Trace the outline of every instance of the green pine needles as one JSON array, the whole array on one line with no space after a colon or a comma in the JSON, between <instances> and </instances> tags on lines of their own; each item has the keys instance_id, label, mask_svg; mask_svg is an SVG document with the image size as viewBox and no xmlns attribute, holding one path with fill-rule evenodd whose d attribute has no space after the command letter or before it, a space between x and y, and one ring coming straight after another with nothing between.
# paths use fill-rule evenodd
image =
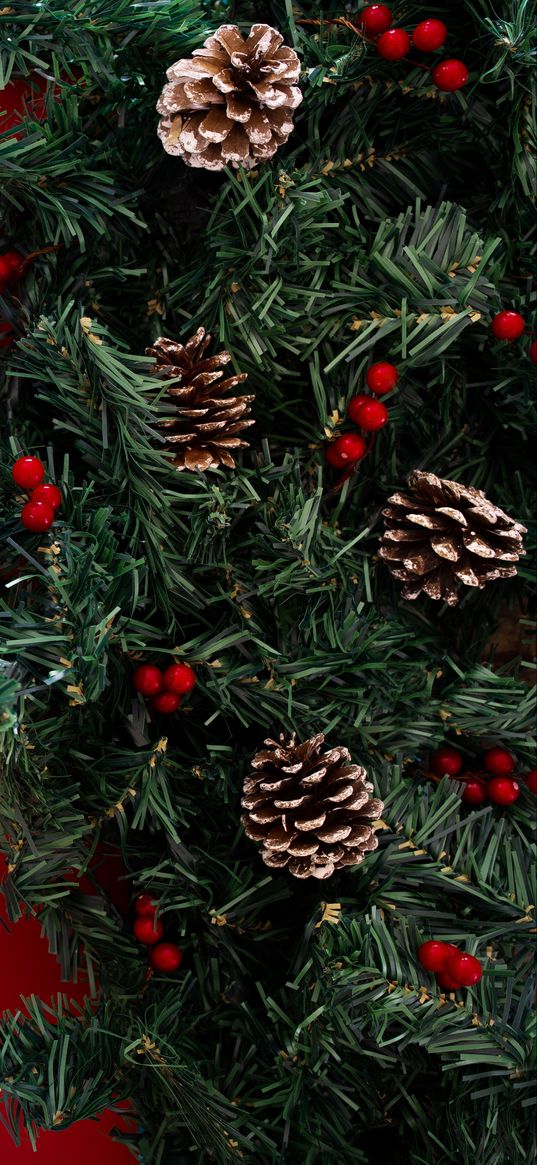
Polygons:
<instances>
[{"instance_id":1,"label":"green pine needles","mask_svg":"<svg viewBox=\"0 0 537 1165\"><path fill-rule=\"evenodd\" d=\"M453 96L435 90L429 69L439 58L416 53L390 64L350 25L360 6L234 2L90 0L83 4L13 0L0 14L0 111L8 110L12 79L39 80L44 100L17 125L0 114L0 253L41 251L18 284L0 284L0 504L3 544L0 572L0 846L8 867L3 889L13 928L0 940L6 961L20 915L36 911L65 979L65 997L41 999L37 966L34 996L0 1022L0 1080L5 1124L17 1141L21 1117L33 1140L131 1097L138 1129L126 1139L144 1165L256 1162L262 1165L518 1165L534 1159L530 1123L534 1074L534 798L523 778L535 765L533 672L535 368L528 354L534 336L533 225L535 178L534 3L394 4L394 22L409 30L429 15L445 20L449 33L444 55L465 60L470 82ZM301 58L303 102L294 114L295 130L270 163L249 172L191 170L161 150L155 106L170 64L193 53L219 24L234 22L245 32L259 19L276 27ZM320 731L365 767L384 806L377 849L360 865L318 883L266 868L239 825L242 782L263 739L295 731L301 741ZM414 468L477 487L529 529L517 578L462 592L455 610L426 598L407 603L377 555L384 505ZM183 342L201 325L231 354L230 372L246 372L255 423L235 470L175 473L157 427L167 387L145 352L160 334ZM349 428L345 412L373 359L396 363L400 382L386 402L390 418L353 474L340 474L325 462L326 443ZM465 806L458 781L430 777L429 751L445 739L462 750L465 771L477 770L482 749L501 743L517 757L522 794L509 808ZM38 455L63 492L53 530L35 536L23 527L11 466L20 452ZM133 690L132 673L141 662L164 666L184 658L196 671L196 686L173 717L155 716ZM450 995L418 964L417 949L428 938L441 938L478 957L485 972L477 987ZM184 951L178 972L147 975L147 951L134 938L132 901L142 892L156 899L167 937ZM505 307L523 314L526 334L512 345L491 339L490 318ZM121 856L121 895L107 892L98 876L103 846ZM88 976L88 998L83 1007L68 1003L71 980Z\"/></svg>"}]
</instances>

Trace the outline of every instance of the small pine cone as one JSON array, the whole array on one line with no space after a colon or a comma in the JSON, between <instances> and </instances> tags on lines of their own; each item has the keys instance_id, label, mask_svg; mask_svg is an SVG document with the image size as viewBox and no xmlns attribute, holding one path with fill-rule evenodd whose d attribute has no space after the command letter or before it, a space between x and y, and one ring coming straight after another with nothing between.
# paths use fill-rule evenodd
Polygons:
<instances>
[{"instance_id":1,"label":"small pine cone","mask_svg":"<svg viewBox=\"0 0 537 1165\"><path fill-rule=\"evenodd\" d=\"M156 107L161 116L158 133L167 152L181 157L190 166L220 171L227 165L249 169L270 158L287 139L293 128L292 112L303 99L297 84L301 65L294 50L284 45L281 34L266 24L253 24L246 41L236 25L226 24L217 29L190 58L178 60L167 71L169 84L165 85Z\"/></svg>"},{"instance_id":2,"label":"small pine cone","mask_svg":"<svg viewBox=\"0 0 537 1165\"><path fill-rule=\"evenodd\" d=\"M232 359L227 350L205 359L204 354L212 339L201 327L184 345L161 336L152 347L146 349L146 355L156 358L155 374L162 379L181 378L167 390L166 417L156 423L155 427L162 431L166 439L164 448L172 453L172 460L178 470L188 469L205 471L223 465L229 468L235 468L235 462L230 450L249 445L237 435L256 422L252 419L247 419L254 396L224 396L226 392L246 379L247 373L241 373L222 379L224 366Z\"/></svg>"},{"instance_id":3,"label":"small pine cone","mask_svg":"<svg viewBox=\"0 0 537 1165\"><path fill-rule=\"evenodd\" d=\"M405 493L396 493L389 498L389 506L382 511L387 523L379 554L386 562L393 576L405 584L402 591L403 598L415 600L422 591L433 599L446 601L452 607L459 601L456 584L462 582L469 586L482 588L490 581L512 577L518 573L514 565L524 553L522 537L527 529L489 501L481 490L437 477L430 473L415 471L408 478L409 490Z\"/></svg>"},{"instance_id":4,"label":"small pine cone","mask_svg":"<svg viewBox=\"0 0 537 1165\"><path fill-rule=\"evenodd\" d=\"M370 822L382 816L383 802L370 797L373 787L364 768L350 762L349 750L341 746L322 752L325 737L321 733L298 745L294 734L287 741L282 733L278 743L270 739L264 742L265 747L252 760L253 771L245 778L242 802L245 813L241 820L247 836L261 845L261 855L266 865L272 868L286 868L297 878L327 879L336 869L361 863L367 853L377 848L378 841Z\"/></svg>"}]
</instances>

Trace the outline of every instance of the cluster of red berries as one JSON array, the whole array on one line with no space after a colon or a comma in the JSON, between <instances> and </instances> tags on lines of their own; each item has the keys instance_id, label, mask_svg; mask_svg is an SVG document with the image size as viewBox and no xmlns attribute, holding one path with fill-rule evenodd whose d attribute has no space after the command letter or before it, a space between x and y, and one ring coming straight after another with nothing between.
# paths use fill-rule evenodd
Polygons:
<instances>
[{"instance_id":1,"label":"cluster of red berries","mask_svg":"<svg viewBox=\"0 0 537 1165\"><path fill-rule=\"evenodd\" d=\"M387 362L379 362L370 366L366 373L366 384L373 396L361 394L355 396L349 401L348 414L351 420L366 432L373 432L382 428L387 422L389 418L387 407L375 398L393 390L398 382L398 372L396 366ZM326 452L326 459L333 468L343 468L355 464L365 456L368 450L364 438L358 433L347 433L341 435L328 445Z\"/></svg>"},{"instance_id":2,"label":"cluster of red berries","mask_svg":"<svg viewBox=\"0 0 537 1165\"><path fill-rule=\"evenodd\" d=\"M453 944L438 940L429 940L419 946L418 955L419 962L426 970L434 974L437 982L442 988L452 991L465 987L471 987L479 982L483 974L481 964L477 958L460 950Z\"/></svg>"},{"instance_id":3,"label":"cluster of red berries","mask_svg":"<svg viewBox=\"0 0 537 1165\"><path fill-rule=\"evenodd\" d=\"M24 456L17 459L12 468L12 477L18 486L30 493L30 498L22 508L21 513L21 522L28 530L38 533L48 531L52 525L62 500L61 492L55 484L44 481L45 467L39 458L32 456Z\"/></svg>"},{"instance_id":4,"label":"cluster of red berries","mask_svg":"<svg viewBox=\"0 0 537 1165\"><path fill-rule=\"evenodd\" d=\"M396 62L407 56L412 46L420 52L433 52L443 47L448 34L447 26L439 19L429 18L422 21L416 26L411 35L402 28L392 27L392 12L385 4L372 4L366 6L359 14L356 22L367 38L375 40L378 53L387 61ZM446 59L439 62L432 70L432 79L438 89L445 92L455 92L464 86L468 78L468 67L459 59Z\"/></svg>"},{"instance_id":5,"label":"cluster of red berries","mask_svg":"<svg viewBox=\"0 0 537 1165\"><path fill-rule=\"evenodd\" d=\"M141 894L135 901L135 911L137 916L132 929L138 942L151 948L149 954L149 961L152 968L165 973L171 973L177 970L182 960L182 952L176 944L168 941L160 941L164 933L163 923L156 917L157 905L148 894Z\"/></svg>"},{"instance_id":6,"label":"cluster of red berries","mask_svg":"<svg viewBox=\"0 0 537 1165\"><path fill-rule=\"evenodd\" d=\"M491 329L494 336L498 340L512 343L519 339L525 332L526 324L522 315L518 312L506 309L501 311L492 318ZM530 344L529 357L533 363L537 365L537 339Z\"/></svg>"},{"instance_id":7,"label":"cluster of red berries","mask_svg":"<svg viewBox=\"0 0 537 1165\"><path fill-rule=\"evenodd\" d=\"M467 805L476 807L488 801L495 805L506 806L514 803L520 795L520 783L513 775L516 768L516 760L508 750L501 746L495 746L484 753L481 770L477 773L463 772L463 757L459 750L449 745L444 745L433 752L430 758L430 768L437 777L448 776L464 783L461 800ZM526 777L526 784L530 791L537 793L537 770L532 770Z\"/></svg>"},{"instance_id":8,"label":"cluster of red berries","mask_svg":"<svg viewBox=\"0 0 537 1165\"><path fill-rule=\"evenodd\" d=\"M150 704L153 710L162 714L172 714L178 709L181 703L181 696L189 693L194 688L196 681L195 674L192 668L187 663L174 663L163 671L155 665L145 664L137 668L133 676L133 686L142 695L150 700Z\"/></svg>"}]
</instances>

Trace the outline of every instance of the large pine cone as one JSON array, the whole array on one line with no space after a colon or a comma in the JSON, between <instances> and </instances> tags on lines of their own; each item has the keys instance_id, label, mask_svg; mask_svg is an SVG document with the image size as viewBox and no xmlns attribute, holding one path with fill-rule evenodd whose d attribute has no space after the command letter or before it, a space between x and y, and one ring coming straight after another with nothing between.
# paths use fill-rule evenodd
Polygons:
<instances>
[{"instance_id":1,"label":"large pine cone","mask_svg":"<svg viewBox=\"0 0 537 1165\"><path fill-rule=\"evenodd\" d=\"M222 379L224 366L232 359L227 350L205 359L204 354L212 338L200 328L184 345L164 337L158 338L152 347L146 349L146 354L157 359L155 373L164 379L181 378L167 390L167 416L155 424L166 436L165 449L173 452L172 460L178 470L188 469L205 471L223 465L234 469L235 462L230 450L247 446L247 442L239 438L237 434L256 422L247 418L254 395L225 397L226 392L246 379L247 373L241 373Z\"/></svg>"},{"instance_id":2,"label":"large pine cone","mask_svg":"<svg viewBox=\"0 0 537 1165\"><path fill-rule=\"evenodd\" d=\"M381 541L380 556L386 561L393 576L405 584L402 591L404 598L413 600L423 591L430 597L455 606L459 598L455 585L460 581L469 586L483 588L488 581L512 577L518 573L514 564L524 553L522 538L527 529L489 501L481 490L437 477L430 473L415 471L409 477L407 493L396 493L389 498L389 506L382 511L386 521L386 529Z\"/></svg>"},{"instance_id":3,"label":"large pine cone","mask_svg":"<svg viewBox=\"0 0 537 1165\"><path fill-rule=\"evenodd\" d=\"M367 853L377 848L378 840L369 822L381 816L384 803L369 796L373 789L363 768L350 762L349 750L341 746L322 752L325 737L321 733L298 745L294 734L288 741L282 734L278 743L270 739L264 742L265 747L252 760L254 771L245 778L242 802L245 813L241 820L248 838L262 843L261 855L266 865L272 868L288 867L289 872L299 878L327 879L336 869L361 863Z\"/></svg>"},{"instance_id":4,"label":"large pine cone","mask_svg":"<svg viewBox=\"0 0 537 1165\"><path fill-rule=\"evenodd\" d=\"M294 50L284 45L282 36L267 24L254 24L246 41L235 25L223 25L189 58L177 61L166 71L170 84L165 85L157 105L161 117L158 132L167 153L181 156L189 166L218 170L229 164L249 168L270 158L287 139L293 128L291 112L302 102L302 93L295 83L299 80L300 63Z\"/></svg>"}]
</instances>

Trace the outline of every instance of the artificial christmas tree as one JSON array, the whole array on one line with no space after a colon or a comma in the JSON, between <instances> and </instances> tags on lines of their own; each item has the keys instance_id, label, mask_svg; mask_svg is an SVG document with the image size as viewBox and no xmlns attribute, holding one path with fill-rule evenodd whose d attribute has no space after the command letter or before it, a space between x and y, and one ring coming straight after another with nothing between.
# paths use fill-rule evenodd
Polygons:
<instances>
[{"instance_id":1,"label":"artificial christmas tree","mask_svg":"<svg viewBox=\"0 0 537 1165\"><path fill-rule=\"evenodd\" d=\"M136 1117L125 1139L143 1165L251 1162L261 1165L520 1165L531 1157L534 852L534 699L531 643L534 587L534 301L532 297L534 6L529 0L462 0L456 6L299 4L172 0L90 0L72 9L62 0L11 0L0 17L0 256L22 255L23 278L0 264L0 355L2 559L0 567L0 834L9 874L3 887L9 917L36 916L65 983L89 971L92 999L73 1011L37 997L21 1013L11 997L0 1027L0 1083L9 1131L27 1127L39 1146L54 1136L58 1165L71 1127L128 1100ZM382 815L363 825L378 846L354 850L322 880L267 865L240 823L244 784L262 739L323 737L321 754L347 750ZM486 587L454 585L459 605L421 593L409 602L378 552L387 500L416 472L450 487L458 506L482 490L509 544L508 561L479 526L495 578ZM37 457L62 496L48 529L28 530L19 519L31 489L10 476L15 460ZM434 976L418 961L421 945L433 941L478 961L481 978L463 987L445 966ZM474 759L498 747L517 760L516 769L489 778L518 784L516 801L491 803ZM352 432L351 400L369 392L390 411L382 431ZM398 60L385 59L376 45L391 28L416 39ZM428 772L429 757L448 744L461 768ZM187 690L161 687L159 675L189 665ZM115 876L101 879L94 863L104 851L119 854ZM270 27L265 58L248 37L259 18ZM288 845L297 820L271 797ZM157 686L145 695L132 678L149 666ZM198 60L206 73L201 90L184 77ZM228 23L240 30L224 47L214 34ZM492 322L505 312L517 317L507 330ZM410 510L430 518L442 501Z\"/></svg>"}]
</instances>

